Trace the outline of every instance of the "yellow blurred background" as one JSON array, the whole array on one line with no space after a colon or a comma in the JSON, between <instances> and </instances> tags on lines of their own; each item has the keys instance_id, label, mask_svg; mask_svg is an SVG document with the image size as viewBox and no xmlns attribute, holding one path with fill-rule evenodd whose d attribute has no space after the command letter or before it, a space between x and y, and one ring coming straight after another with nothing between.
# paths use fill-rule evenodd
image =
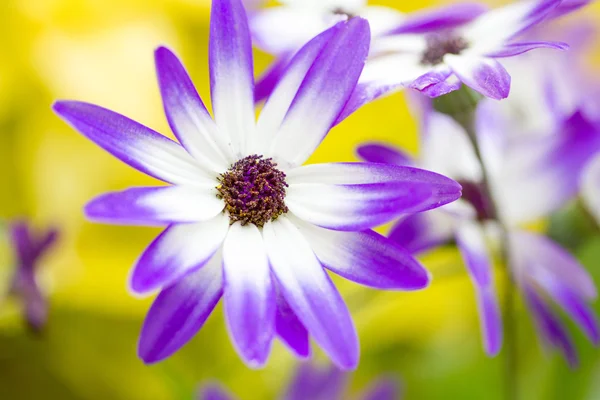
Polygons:
<instances>
[{"instance_id":1,"label":"yellow blurred background","mask_svg":"<svg viewBox=\"0 0 600 400\"><path fill-rule=\"evenodd\" d=\"M153 64L153 50L161 44L172 48L182 59L204 100L209 98L207 50L210 0L5 0L0 3L0 39L2 55L0 77L0 219L27 216L39 227L55 224L63 230L59 245L46 259L39 278L50 296L51 308L48 330L40 337L31 337L22 325L17 302L6 301L0 307L0 399L98 399L149 400L190 399L199 382L213 379L221 381L243 400L269 399L281 390L295 365L293 357L278 343L265 370L248 370L235 354L227 336L220 307L193 341L164 363L147 367L136 357L136 345L141 323L152 298L138 299L128 293L126 284L130 267L159 230L155 229L99 225L85 221L81 210L85 203L100 193L142 185L154 185L153 180L118 161L67 126L51 112L51 103L58 99L79 99L114 110L171 137L162 109ZM362 361L351 387L356 392L370 380L386 372L403 381L410 398L441 398L455 389L459 399L497 399L502 386L502 361L486 359L482 352L473 290L455 250L445 249L423 259L435 276L433 287L421 293L379 293L336 278L356 322L361 342ZM332 131L310 162L355 161L354 148L366 140L388 141L417 152L416 125L401 93L368 105ZM531 337L522 345L531 357L523 368L537 388L557 373L571 374L560 363L548 364ZM6 237L0 237L0 281L7 282L12 266ZM374 2L409 11L436 4L435 0L404 2L390 0ZM256 72L265 70L272 58L256 51ZM584 396L600 395L600 389L587 383ZM600 363L592 362L587 373L600 377ZM532 329L524 321L523 336L533 337ZM600 7L593 5L593 16L600 16ZM440 390L422 387L431 384L438 385ZM551 392L543 386L538 393Z\"/></svg>"}]
</instances>

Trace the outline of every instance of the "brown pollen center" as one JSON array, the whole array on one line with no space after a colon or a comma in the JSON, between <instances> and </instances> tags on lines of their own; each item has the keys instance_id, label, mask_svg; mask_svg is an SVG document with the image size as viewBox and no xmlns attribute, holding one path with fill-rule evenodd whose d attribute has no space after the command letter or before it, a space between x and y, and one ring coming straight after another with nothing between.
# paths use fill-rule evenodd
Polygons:
<instances>
[{"instance_id":1,"label":"brown pollen center","mask_svg":"<svg viewBox=\"0 0 600 400\"><path fill-rule=\"evenodd\" d=\"M217 197L224 200L225 208L228 212L231 224L239 221L243 225L252 223L259 227L287 212L288 209L284 202L287 186L285 173L276 168L277 164L270 158L264 159L262 155L251 155L240 160L233 164L230 169L218 177L219 184L216 188L218 192Z\"/></svg>"}]
</instances>

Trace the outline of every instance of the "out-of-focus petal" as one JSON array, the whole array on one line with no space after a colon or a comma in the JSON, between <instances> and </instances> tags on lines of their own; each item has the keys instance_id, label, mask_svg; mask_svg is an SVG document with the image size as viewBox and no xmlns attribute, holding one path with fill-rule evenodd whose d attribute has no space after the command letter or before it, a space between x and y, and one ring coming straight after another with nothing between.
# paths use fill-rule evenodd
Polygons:
<instances>
[{"instance_id":1,"label":"out-of-focus petal","mask_svg":"<svg viewBox=\"0 0 600 400\"><path fill-rule=\"evenodd\" d=\"M407 15L404 21L390 32L391 34L420 33L426 33L449 29L461 26L473 20L488 11L488 7L479 3L459 3L451 5L422 10L422 11Z\"/></svg>"},{"instance_id":2,"label":"out-of-focus petal","mask_svg":"<svg viewBox=\"0 0 600 400\"><path fill-rule=\"evenodd\" d=\"M159 47L155 52L155 60L160 90L166 115L170 126L180 142L192 156L194 156L198 163L215 172L222 173L234 160L230 149L226 144L227 138L221 136L214 121L206 109L182 63L170 50L164 47Z\"/></svg>"},{"instance_id":3,"label":"out-of-focus petal","mask_svg":"<svg viewBox=\"0 0 600 400\"><path fill-rule=\"evenodd\" d=\"M234 157L238 159L246 156L246 142L253 137L255 128L254 97L254 79L252 49L250 33L246 13L240 0L212 0L209 46L209 62L212 104L215 120L223 139L228 138L227 142Z\"/></svg>"},{"instance_id":4,"label":"out-of-focus petal","mask_svg":"<svg viewBox=\"0 0 600 400\"><path fill-rule=\"evenodd\" d=\"M600 154L598 154L587 164L582 174L581 183L581 192L582 198L588 210L595 218L597 223L600 223Z\"/></svg>"},{"instance_id":5,"label":"out-of-focus petal","mask_svg":"<svg viewBox=\"0 0 600 400\"><path fill-rule=\"evenodd\" d=\"M359 18L352 18L340 28L329 41L304 78L272 144L272 154L278 159L285 160L290 166L298 166L305 162L329 131L352 94L363 68L368 53L370 38L369 26L366 20Z\"/></svg>"},{"instance_id":6,"label":"out-of-focus petal","mask_svg":"<svg viewBox=\"0 0 600 400\"><path fill-rule=\"evenodd\" d=\"M585 334L591 342L597 345L600 343L600 326L592 308L587 305L584 297L577 291L569 286L547 271L541 268L537 268L529 273L530 279L538 285L542 287L553 300L562 307L565 312L570 316Z\"/></svg>"},{"instance_id":7,"label":"out-of-focus petal","mask_svg":"<svg viewBox=\"0 0 600 400\"><path fill-rule=\"evenodd\" d=\"M193 224L181 224L173 225L168 228L152 242L137 262L132 273L130 285L132 290L137 293L147 293L170 284L193 269L201 267L210 260L220 247L226 235L229 225L229 219L224 215L219 215L212 220Z\"/></svg>"},{"instance_id":8,"label":"out-of-focus petal","mask_svg":"<svg viewBox=\"0 0 600 400\"><path fill-rule=\"evenodd\" d=\"M381 143L368 143L358 147L357 152L358 156L367 162L375 163L392 164L402 166L414 166L414 161L413 157L402 150L396 147Z\"/></svg>"},{"instance_id":9,"label":"out-of-focus petal","mask_svg":"<svg viewBox=\"0 0 600 400\"><path fill-rule=\"evenodd\" d=\"M533 288L527 286L525 289L525 298L534 318L538 331L542 338L552 346L560 350L571 367L576 367L579 363L575 347L569 334L561 322L559 317L545 301L537 294Z\"/></svg>"},{"instance_id":10,"label":"out-of-focus petal","mask_svg":"<svg viewBox=\"0 0 600 400\"><path fill-rule=\"evenodd\" d=\"M344 369L355 369L358 363L359 353L358 338L348 310L341 297L306 240L296 226L285 217L281 217L274 221L267 223L263 229L263 233L272 269L281 287L281 291L287 302L314 339L323 349L337 366Z\"/></svg>"},{"instance_id":11,"label":"out-of-focus petal","mask_svg":"<svg viewBox=\"0 0 600 400\"><path fill-rule=\"evenodd\" d=\"M197 395L196 400L235 400L235 398L226 391L221 385L214 384L210 384L203 387L199 390Z\"/></svg>"},{"instance_id":12,"label":"out-of-focus petal","mask_svg":"<svg viewBox=\"0 0 600 400\"><path fill-rule=\"evenodd\" d=\"M418 169L387 164L363 163L339 163L303 166L289 172L288 177L289 186L286 197L286 204L295 215L306 221L322 227L339 230L364 230L387 222L398 215L423 211L441 206L457 199L460 195L460 185L450 179L434 173Z\"/></svg>"},{"instance_id":13,"label":"out-of-focus petal","mask_svg":"<svg viewBox=\"0 0 600 400\"><path fill-rule=\"evenodd\" d=\"M562 0L525 0L523 1L517 1L503 7L497 8L483 14L461 29L463 36L470 44L469 51L478 54L486 54L498 50L509 40L542 21L546 17L560 4Z\"/></svg>"},{"instance_id":14,"label":"out-of-focus petal","mask_svg":"<svg viewBox=\"0 0 600 400\"><path fill-rule=\"evenodd\" d=\"M404 248L412 254L417 254L431 249L450 241L454 236L454 232L453 228L454 222L454 218L449 214L442 210L432 210L425 213L419 213L408 216L402 219L393 226L388 236L390 240Z\"/></svg>"},{"instance_id":15,"label":"out-of-focus petal","mask_svg":"<svg viewBox=\"0 0 600 400\"><path fill-rule=\"evenodd\" d=\"M223 245L224 287L224 306L228 328L237 350L249 366L256 367L264 365L270 352L271 345L275 330L275 298L269 263L261 234L258 228L252 224L243 226L239 223L234 223L230 228Z\"/></svg>"},{"instance_id":16,"label":"out-of-focus petal","mask_svg":"<svg viewBox=\"0 0 600 400\"><path fill-rule=\"evenodd\" d=\"M205 266L184 276L171 286L161 291L153 303L145 319L138 345L138 355L146 363L154 363L162 360L170 356L190 340L200 329L218 302L222 294L222 257L218 254Z\"/></svg>"},{"instance_id":17,"label":"out-of-focus petal","mask_svg":"<svg viewBox=\"0 0 600 400\"><path fill-rule=\"evenodd\" d=\"M539 41L541 42L523 42L507 44L501 49L485 56L497 58L510 57L525 53L535 49L546 48L546 49L565 50L569 50L569 45L565 43L561 42Z\"/></svg>"},{"instance_id":18,"label":"out-of-focus petal","mask_svg":"<svg viewBox=\"0 0 600 400\"><path fill-rule=\"evenodd\" d=\"M125 163L151 176L169 183L195 185L206 183L209 178L207 174L197 163L179 144L140 124L126 117L101 107L86 103L74 101L60 101L55 103L53 107L54 111L73 127L89 139Z\"/></svg>"},{"instance_id":19,"label":"out-of-focus petal","mask_svg":"<svg viewBox=\"0 0 600 400\"><path fill-rule=\"evenodd\" d=\"M512 225L532 221L545 216L561 207L579 192L579 178L589 160L596 155L600 147L600 126L597 122L591 121L578 111L561 125L555 135L530 137L526 139L521 138L509 147L509 151L504 156L504 166L500 171L498 187L503 190L496 190L495 194L500 206L501 213L506 222Z\"/></svg>"},{"instance_id":20,"label":"out-of-focus petal","mask_svg":"<svg viewBox=\"0 0 600 400\"><path fill-rule=\"evenodd\" d=\"M285 299L280 293L277 293L277 308L275 321L277 334L286 345L300 358L308 358L310 355L310 345L308 332L302 323L298 318Z\"/></svg>"},{"instance_id":21,"label":"out-of-focus petal","mask_svg":"<svg viewBox=\"0 0 600 400\"><path fill-rule=\"evenodd\" d=\"M360 16L368 20L370 25L372 38L378 38L379 36L387 34L405 20L406 15L390 7L372 5L365 8L360 14Z\"/></svg>"},{"instance_id":22,"label":"out-of-focus petal","mask_svg":"<svg viewBox=\"0 0 600 400\"><path fill-rule=\"evenodd\" d=\"M493 99L500 100L509 96L511 78L505 68L497 61L490 58L486 58L470 55L461 55L445 54L444 61L460 79L463 83L485 96Z\"/></svg>"},{"instance_id":23,"label":"out-of-focus petal","mask_svg":"<svg viewBox=\"0 0 600 400\"><path fill-rule=\"evenodd\" d=\"M253 14L250 19L250 26L253 38L257 46L266 52L277 55L293 52L297 50L311 39L330 27L343 18L342 16L327 18L317 10L293 7L272 7L260 11Z\"/></svg>"},{"instance_id":24,"label":"out-of-focus petal","mask_svg":"<svg viewBox=\"0 0 600 400\"><path fill-rule=\"evenodd\" d=\"M347 382L347 374L332 365L321 367L309 362L299 365L283 397L283 400L342 400L343 393Z\"/></svg>"},{"instance_id":25,"label":"out-of-focus petal","mask_svg":"<svg viewBox=\"0 0 600 400\"><path fill-rule=\"evenodd\" d=\"M597 298L597 291L594 283L589 274L570 253L548 238L538 234L522 231L512 230L509 236L511 267L515 270L516 276L525 278L532 272L539 269L546 271L558 280L586 299L591 300Z\"/></svg>"},{"instance_id":26,"label":"out-of-focus petal","mask_svg":"<svg viewBox=\"0 0 600 400\"><path fill-rule=\"evenodd\" d=\"M374 231L352 232L342 232L325 229L294 219L293 221L307 239L319 261L328 269L352 281L368 286L382 289L405 290L418 290L427 286L430 278L428 273L422 265L406 250Z\"/></svg>"},{"instance_id":27,"label":"out-of-focus petal","mask_svg":"<svg viewBox=\"0 0 600 400\"><path fill-rule=\"evenodd\" d=\"M371 387L359 398L362 400L396 400L401 398L401 391L400 386L395 380L391 379L381 379L371 385Z\"/></svg>"},{"instance_id":28,"label":"out-of-focus petal","mask_svg":"<svg viewBox=\"0 0 600 400\"><path fill-rule=\"evenodd\" d=\"M461 253L473 282L476 288L478 300L478 306L484 340L484 346L487 354L491 356L497 355L502 345L502 323L499 308L492 278L492 267L482 228L477 222L465 220L459 223L456 229L456 238L458 247Z\"/></svg>"},{"instance_id":29,"label":"out-of-focus petal","mask_svg":"<svg viewBox=\"0 0 600 400\"><path fill-rule=\"evenodd\" d=\"M87 204L85 208L85 215L92 220L108 223L131 225L161 225L173 223L196 222L208 220L214 217L223 210L224 206L223 200L217 199L215 189L216 181L214 185L203 188L186 186L149 187L130 188L124 191L107 193L97 197Z\"/></svg>"}]
</instances>

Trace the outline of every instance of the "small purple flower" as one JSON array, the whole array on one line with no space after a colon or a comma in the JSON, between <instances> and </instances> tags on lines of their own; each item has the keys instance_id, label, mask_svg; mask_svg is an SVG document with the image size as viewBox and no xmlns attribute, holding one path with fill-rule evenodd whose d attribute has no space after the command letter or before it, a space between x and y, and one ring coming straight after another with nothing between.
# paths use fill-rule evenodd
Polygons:
<instances>
[{"instance_id":1,"label":"small purple flower","mask_svg":"<svg viewBox=\"0 0 600 400\"><path fill-rule=\"evenodd\" d=\"M169 225L140 257L133 270L130 285L134 293L145 294L160 290L144 322L138 348L139 355L147 364L163 360L179 349L195 335L223 296L226 322L235 349L250 366L257 367L266 363L274 336L283 340L298 357L309 357L309 333L340 368L355 368L359 355L357 335L348 311L325 268L360 284L385 289L414 290L426 287L429 279L427 271L405 250L370 229L403 214L428 210L458 199L461 185L440 175L418 169L368 163L302 165L327 134L354 89L369 51L369 24L361 17L337 24L308 43L293 58L255 122L252 51L246 13L239 0L213 0L212 6L209 53L213 119L205 108L182 64L171 51L161 47L155 53L159 84L168 121L181 145L123 116L92 104L60 100L53 109L77 130L127 164L170 185L136 188L100 196L85 207L86 215L93 220L129 224Z\"/></svg>"},{"instance_id":2,"label":"small purple flower","mask_svg":"<svg viewBox=\"0 0 600 400\"><path fill-rule=\"evenodd\" d=\"M21 300L24 311L25 320L32 331L40 332L47 322L48 310L47 300L37 282L36 275L40 260L56 241L58 236L58 231L54 229L45 230L38 235L34 234L31 226L27 221L19 220L9 224L10 237L16 258L16 269L8 292Z\"/></svg>"},{"instance_id":3,"label":"small purple flower","mask_svg":"<svg viewBox=\"0 0 600 400\"><path fill-rule=\"evenodd\" d=\"M482 172L471 144L462 128L450 117L425 108L421 123L423 130L420 159L415 160L397 150L381 144L371 144L359 147L358 152L362 158L372 162L393 162L420 166L452 177L463 185L463 199L427 214L418 214L402 218L392 229L388 237L416 254L455 239L476 290L486 353L493 356L500 351L502 343L502 324L492 276L492 264L487 242L496 239L496 217L508 228L509 265L532 313L542 336L547 342L563 351L569 362L574 363L575 353L562 323L556 315L549 300L559 306L575 321L594 344L598 344L600 337L597 320L587 303L595 298L596 290L593 282L583 267L566 251L543 235L522 231L523 225L548 215L577 195L578 187L577 179L585 165L600 150L600 124L591 123L578 112L556 127L554 135L509 137L506 122L495 101L483 101L477 109L476 128L484 162L489 173L493 199L499 212L497 216L490 215L487 199L481 189Z\"/></svg>"},{"instance_id":4,"label":"small purple flower","mask_svg":"<svg viewBox=\"0 0 600 400\"><path fill-rule=\"evenodd\" d=\"M277 398L284 400L337 400L350 399L345 395L347 384L348 374L334 366L322 367L309 363L302 363L299 367L284 393ZM386 377L375 382L360 395L352 399L359 400L397 400L401 398L400 386L393 380ZM208 384L200 388L197 400L235 400L235 396L217 384Z\"/></svg>"}]
</instances>

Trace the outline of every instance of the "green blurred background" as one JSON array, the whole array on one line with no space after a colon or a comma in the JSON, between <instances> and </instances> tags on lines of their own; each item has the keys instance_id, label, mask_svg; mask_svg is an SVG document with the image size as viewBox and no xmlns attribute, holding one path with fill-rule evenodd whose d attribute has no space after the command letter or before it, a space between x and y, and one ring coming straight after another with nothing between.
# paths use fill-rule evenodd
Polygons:
<instances>
[{"instance_id":1,"label":"green blurred background","mask_svg":"<svg viewBox=\"0 0 600 400\"><path fill-rule=\"evenodd\" d=\"M149 400L190 399L199 382L218 379L242 400L270 399L282 390L294 368L294 358L278 343L265 370L247 369L236 355L227 336L220 306L194 340L169 360L148 368L136 356L136 344L143 317L152 300L131 297L126 288L129 268L158 231L154 229L96 225L83 220L82 206L95 195L136 185L154 184L152 180L121 163L66 126L49 109L55 99L78 99L108 107L169 135L154 75L153 48L165 43L181 56L203 98L209 99L207 60L210 0L5 0L0 3L0 163L0 219L28 216L38 225L56 224L64 230L59 246L44 261L39 278L51 301L50 323L42 336L33 338L22 324L17 303L9 299L0 304L0 399L86 399ZM351 392L357 392L382 373L402 381L406 399L501 399L503 391L503 354L490 360L482 352L473 290L457 252L449 247L422 258L435 275L431 289L417 293L376 292L336 278L355 320L360 335L362 356L359 369L353 374ZM519 374L523 399L600 399L600 354L574 330L582 360L581 368L571 372L557 354L542 352L525 309L519 308ZM417 152L416 127L401 93L367 106L331 132L310 162L355 160L354 147L365 140L388 141ZM600 284L600 233L584 224L573 207L556 218L552 228L561 234ZM4 290L12 271L12 256L5 237L0 235L0 290ZM435 1L388 1L372 1L409 11L439 3ZM271 58L256 52L257 72L265 69ZM593 5L584 14L600 22L600 7Z\"/></svg>"}]
</instances>

